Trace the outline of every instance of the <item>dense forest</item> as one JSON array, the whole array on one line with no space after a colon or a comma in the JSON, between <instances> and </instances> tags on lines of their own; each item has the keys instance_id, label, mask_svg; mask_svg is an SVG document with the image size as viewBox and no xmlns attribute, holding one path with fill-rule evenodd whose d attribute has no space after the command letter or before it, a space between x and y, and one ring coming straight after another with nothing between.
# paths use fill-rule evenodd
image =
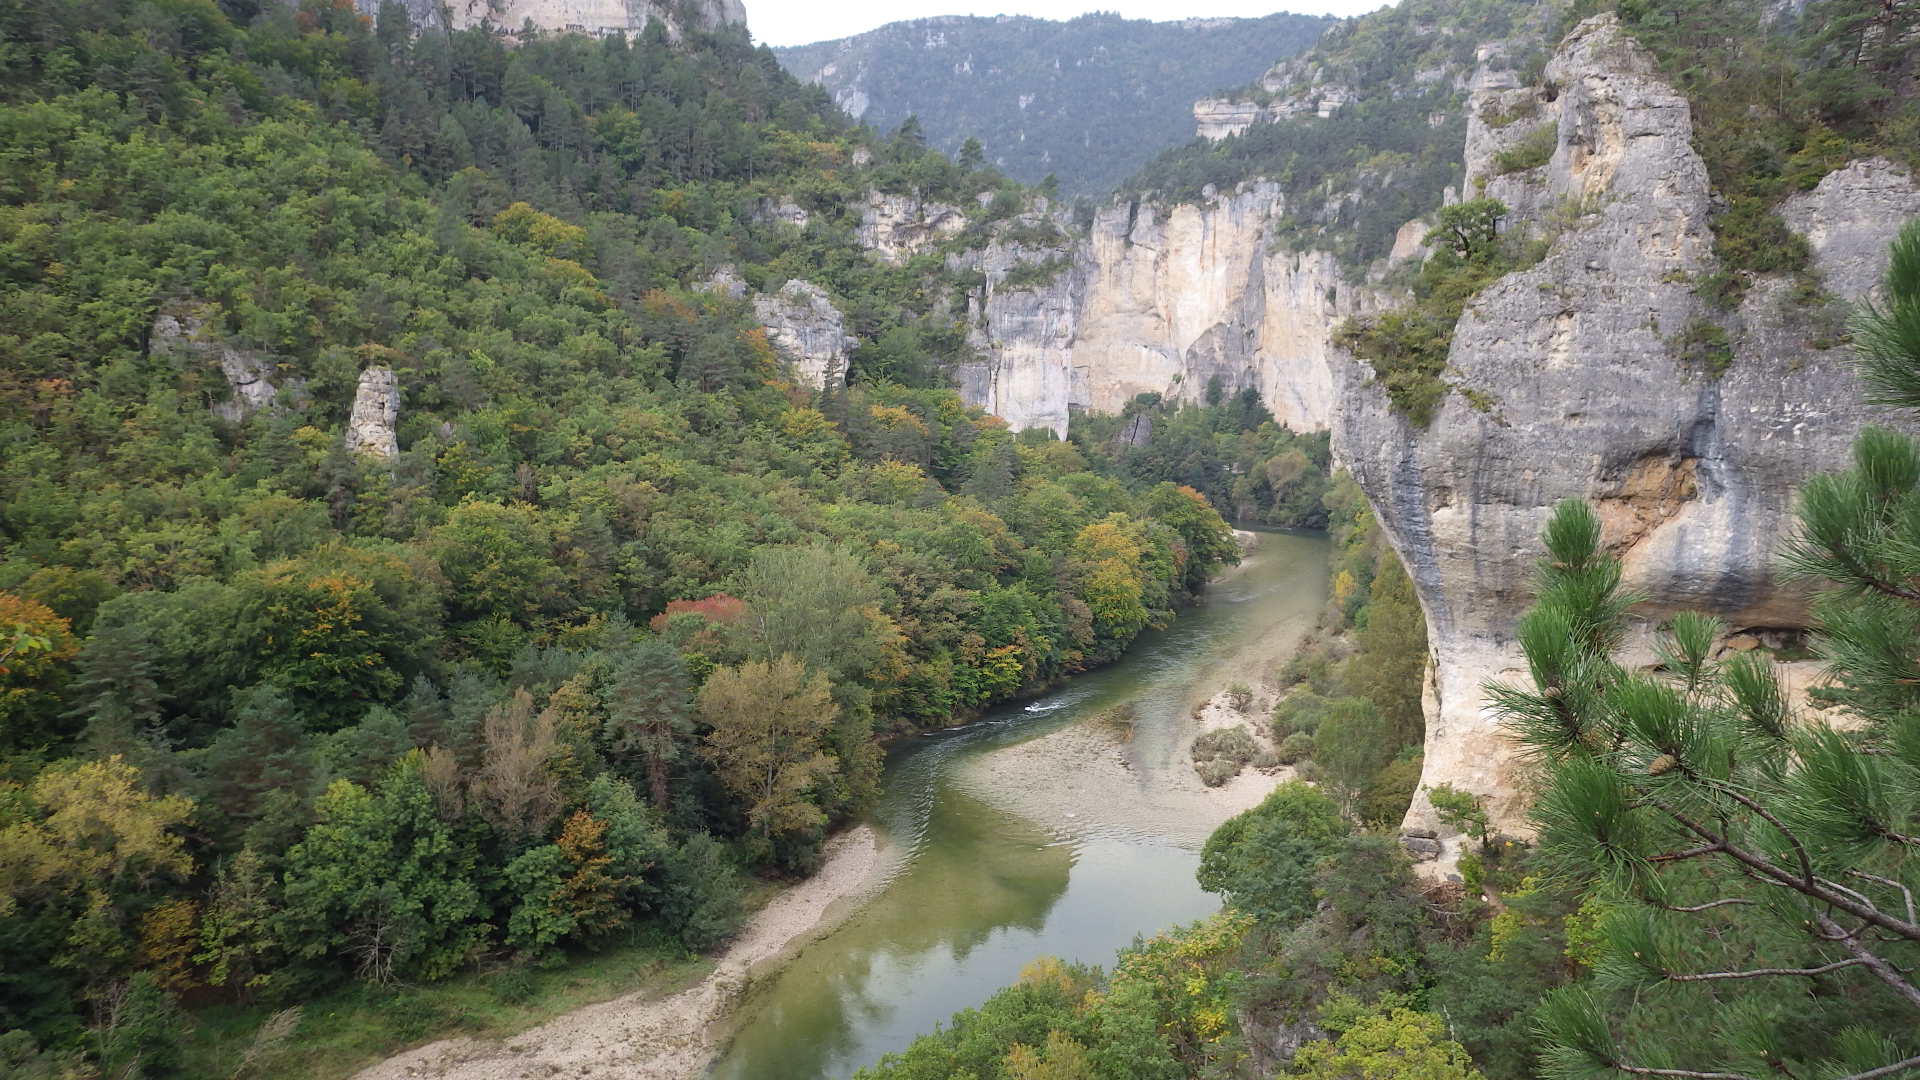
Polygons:
<instances>
[{"instance_id":1,"label":"dense forest","mask_svg":"<svg viewBox=\"0 0 1920 1080\"><path fill-rule=\"evenodd\" d=\"M979 215L956 245L973 244L1026 197L1000 174L929 151L911 127L885 139L858 128L734 27L604 38L413 30L397 3L368 20L343 1L0 2L0 1042L4 1067L25 1075L206 1075L179 1010L239 1007L252 1018L350 986L376 995L478 969L507 973L639 939L699 949L727 935L754 876L806 872L828 830L872 796L884 735L951 723L1115 657L1145 628L1165 623L1237 549L1203 488L1273 520L1307 507L1325 481L1325 446L1254 493L1224 490L1228 456L1289 452L1257 402L1224 403L1190 418L1207 438L1122 468L1109 446L1019 438L945 389L941 365L965 354L940 253L889 268L856 246L850 205L869 188L963 201ZM705 283L725 267L764 291L802 273L831 292L858 337L850 385L819 392L796 383L745 302ZM357 401L370 374L399 398L388 451L365 446ZM813 211L804 229L755 213L775 195Z\"/></svg>"},{"instance_id":2,"label":"dense forest","mask_svg":"<svg viewBox=\"0 0 1920 1080\"><path fill-rule=\"evenodd\" d=\"M1099 11L1062 22L1018 16L937 18L894 23L848 38L774 50L784 66L799 78L819 83L862 121L884 131L916 116L933 146L958 155L971 139L999 169L1035 185L1051 175L1066 196L1104 197L1162 148L1186 141L1193 134L1192 100L1247 81L1277 61L1308 47L1335 19L1282 13L1256 18L1154 22Z\"/></svg>"}]
</instances>

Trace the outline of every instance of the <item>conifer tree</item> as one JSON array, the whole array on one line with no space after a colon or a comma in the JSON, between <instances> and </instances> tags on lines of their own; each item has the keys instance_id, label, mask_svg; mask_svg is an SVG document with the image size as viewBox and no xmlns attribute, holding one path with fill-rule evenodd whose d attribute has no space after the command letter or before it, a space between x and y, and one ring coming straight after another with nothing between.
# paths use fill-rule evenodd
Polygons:
<instances>
[{"instance_id":1,"label":"conifer tree","mask_svg":"<svg viewBox=\"0 0 1920 1080\"><path fill-rule=\"evenodd\" d=\"M1622 587L1620 562L1602 548L1598 518L1583 502L1563 502L1547 525L1538 603L1518 624L1534 685L1489 687L1497 707L1542 769L1544 784L1535 811L1543 855L1561 876L1591 888L1604 945L1592 984L1557 991L1538 1014L1548 1076L1629 1075L1744 1080L1768 1076L1874 1078L1920 1069L1920 910L1920 443L1907 435L1872 427L1855 444L1853 469L1808 483L1785 560L1791 574L1824 583L1813 638L1832 685L1811 695L1824 716L1804 717L1770 661L1756 651L1719 657L1720 621L1691 612L1670 620L1654 671L1632 670L1617 660L1635 598ZM1875 401L1914 407L1920 400L1920 222L1896 243L1885 303L1861 320L1862 367Z\"/></svg>"}]
</instances>

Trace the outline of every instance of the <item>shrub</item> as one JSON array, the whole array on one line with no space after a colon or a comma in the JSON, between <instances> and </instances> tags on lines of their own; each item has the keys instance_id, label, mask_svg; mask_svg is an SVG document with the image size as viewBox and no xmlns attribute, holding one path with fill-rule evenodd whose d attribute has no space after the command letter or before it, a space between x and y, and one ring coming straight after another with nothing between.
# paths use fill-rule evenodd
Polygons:
<instances>
[{"instance_id":1,"label":"shrub","mask_svg":"<svg viewBox=\"0 0 1920 1080\"><path fill-rule=\"evenodd\" d=\"M1196 772L1204 784L1209 787L1219 787L1239 774L1242 770L1241 764L1228 758L1214 758L1194 763Z\"/></svg>"},{"instance_id":2,"label":"shrub","mask_svg":"<svg viewBox=\"0 0 1920 1080\"><path fill-rule=\"evenodd\" d=\"M1295 731L1284 739L1278 747L1277 756L1282 764L1295 764L1311 756L1314 745L1313 737L1305 731Z\"/></svg>"},{"instance_id":3,"label":"shrub","mask_svg":"<svg viewBox=\"0 0 1920 1080\"><path fill-rule=\"evenodd\" d=\"M1676 359L1684 366L1702 371L1711 379L1719 379L1730 369L1734 356L1729 336L1725 330L1709 320L1697 318L1690 322L1673 343Z\"/></svg>"},{"instance_id":4,"label":"shrub","mask_svg":"<svg viewBox=\"0 0 1920 1080\"><path fill-rule=\"evenodd\" d=\"M1219 786L1240 773L1245 764L1253 760L1260 750L1244 726L1237 726L1205 732L1196 738L1191 749L1191 756L1197 773L1208 786Z\"/></svg>"},{"instance_id":5,"label":"shrub","mask_svg":"<svg viewBox=\"0 0 1920 1080\"><path fill-rule=\"evenodd\" d=\"M1227 689L1227 696L1228 704L1236 711L1244 714L1251 705L1253 697L1253 690L1245 682L1235 682Z\"/></svg>"},{"instance_id":6,"label":"shrub","mask_svg":"<svg viewBox=\"0 0 1920 1080\"><path fill-rule=\"evenodd\" d=\"M1328 700L1319 694L1310 690L1300 690L1290 695L1276 704L1271 717L1270 726L1271 735L1276 741L1283 740L1297 732L1302 732L1310 735L1316 731Z\"/></svg>"},{"instance_id":7,"label":"shrub","mask_svg":"<svg viewBox=\"0 0 1920 1080\"><path fill-rule=\"evenodd\" d=\"M502 1003L511 1005L525 1003L534 997L537 987L532 973L524 967L516 966L505 969L494 976L490 982L490 988L495 998Z\"/></svg>"},{"instance_id":8,"label":"shrub","mask_svg":"<svg viewBox=\"0 0 1920 1080\"><path fill-rule=\"evenodd\" d=\"M1549 123L1534 128L1513 145L1497 153L1492 162L1493 174L1497 176L1525 171L1545 165L1550 161L1557 147L1558 134L1556 125Z\"/></svg>"}]
</instances>

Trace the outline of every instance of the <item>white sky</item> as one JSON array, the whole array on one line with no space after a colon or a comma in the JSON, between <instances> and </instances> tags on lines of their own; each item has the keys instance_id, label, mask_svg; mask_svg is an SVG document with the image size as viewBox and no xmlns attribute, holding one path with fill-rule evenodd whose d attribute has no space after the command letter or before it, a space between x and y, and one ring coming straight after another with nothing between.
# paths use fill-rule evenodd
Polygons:
<instances>
[{"instance_id":1,"label":"white sky","mask_svg":"<svg viewBox=\"0 0 1920 1080\"><path fill-rule=\"evenodd\" d=\"M840 38L870 30L890 22L944 15L987 15L1010 14L1066 20L1091 11L1113 11L1127 17L1160 20L1226 16L1257 17L1284 10L1310 14L1358 15L1387 5L1384 0L1140 0L746 0L749 28L757 42L775 46L795 45Z\"/></svg>"}]
</instances>

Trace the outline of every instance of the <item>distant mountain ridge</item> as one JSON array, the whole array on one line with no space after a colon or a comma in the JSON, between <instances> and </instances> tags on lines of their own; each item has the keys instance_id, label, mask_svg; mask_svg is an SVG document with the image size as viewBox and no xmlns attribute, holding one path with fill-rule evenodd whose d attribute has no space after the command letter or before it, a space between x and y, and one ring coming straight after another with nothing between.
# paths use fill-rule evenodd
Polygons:
<instances>
[{"instance_id":1,"label":"distant mountain ridge","mask_svg":"<svg viewBox=\"0 0 1920 1080\"><path fill-rule=\"evenodd\" d=\"M981 140L988 159L1017 179L1035 183L1052 173L1066 194L1105 194L1159 151L1192 137L1192 101L1226 87L1242 85L1310 45L1337 19L1281 13L1255 19L1207 18L1161 23L1096 13L1065 22L1017 16L931 18L894 23L858 36L773 50L790 73L825 87L844 110L880 130L893 128L910 115L917 115L932 146L954 153L969 136Z\"/></svg>"}]
</instances>

